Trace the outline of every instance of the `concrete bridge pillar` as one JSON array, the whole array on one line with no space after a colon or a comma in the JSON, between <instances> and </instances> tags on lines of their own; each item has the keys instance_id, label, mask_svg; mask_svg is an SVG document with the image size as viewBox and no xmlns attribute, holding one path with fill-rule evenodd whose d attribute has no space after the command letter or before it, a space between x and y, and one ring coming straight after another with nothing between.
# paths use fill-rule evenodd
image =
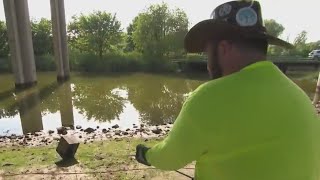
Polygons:
<instances>
[{"instance_id":1,"label":"concrete bridge pillar","mask_svg":"<svg viewBox=\"0 0 320 180\"><path fill-rule=\"evenodd\" d=\"M36 73L36 69L34 56L34 52L32 40L31 28L29 16L28 4L27 0L3 0L8 31L8 35L10 51L11 60L15 79L16 88L24 88L32 86L37 83Z\"/></svg>"},{"instance_id":2,"label":"concrete bridge pillar","mask_svg":"<svg viewBox=\"0 0 320 180\"><path fill-rule=\"evenodd\" d=\"M64 4L64 0L50 0L51 4L51 11L53 30L54 47L54 51L57 68L57 77L58 81L62 81L67 80L70 76L69 58L68 53L67 41L66 28L65 11Z\"/></svg>"}]
</instances>

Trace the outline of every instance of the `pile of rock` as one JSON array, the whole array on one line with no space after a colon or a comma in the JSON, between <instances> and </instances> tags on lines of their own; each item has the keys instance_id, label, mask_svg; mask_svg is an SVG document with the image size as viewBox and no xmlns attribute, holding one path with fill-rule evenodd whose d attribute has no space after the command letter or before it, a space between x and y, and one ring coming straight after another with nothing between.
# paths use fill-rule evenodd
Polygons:
<instances>
[{"instance_id":1,"label":"pile of rock","mask_svg":"<svg viewBox=\"0 0 320 180\"><path fill-rule=\"evenodd\" d=\"M139 125L133 124L131 128L123 129L117 124L109 128L101 128L98 126L95 128L89 127L85 129L78 125L76 128L72 127L60 127L55 130L51 130L44 132L29 133L25 135L17 135L13 134L9 136L0 136L0 147L7 146L40 146L49 145L55 142L58 142L61 136L69 134L77 136L82 142L86 143L90 143L95 141L108 140L120 140L124 138L142 138L146 139L166 136L170 131L172 127L172 124L167 124L156 126L147 126L143 124Z\"/></svg>"}]
</instances>

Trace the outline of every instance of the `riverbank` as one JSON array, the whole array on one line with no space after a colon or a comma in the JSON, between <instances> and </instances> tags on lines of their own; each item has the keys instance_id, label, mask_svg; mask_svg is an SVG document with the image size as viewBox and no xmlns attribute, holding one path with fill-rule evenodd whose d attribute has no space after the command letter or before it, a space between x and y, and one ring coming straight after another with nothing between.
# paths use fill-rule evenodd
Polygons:
<instances>
[{"instance_id":1,"label":"riverbank","mask_svg":"<svg viewBox=\"0 0 320 180\"><path fill-rule=\"evenodd\" d=\"M96 142L109 141L114 141L116 142L121 141L124 139L138 139L147 142L151 139L154 140L163 139L170 132L173 125L172 123L155 126L148 126L144 124L138 125L132 123L132 128L123 129L117 124L111 127L107 128L97 126L97 127L82 128L80 125L69 127L60 127L55 130L43 131L33 133L29 133L25 135L18 135L14 134L2 136L0 136L0 148L4 148L11 147L9 148L35 147L50 146L57 143L60 139L62 135L71 135L75 137L83 144L88 144ZM319 116L320 114L320 101L315 107L316 110Z\"/></svg>"},{"instance_id":2,"label":"riverbank","mask_svg":"<svg viewBox=\"0 0 320 180\"><path fill-rule=\"evenodd\" d=\"M25 135L19 135L13 134L5 136L0 136L0 147L31 147L48 146L53 144L59 142L62 135L72 135L79 139L80 142L84 144L91 143L98 141L121 141L126 138L141 139L147 141L150 139L157 139L165 137L172 128L172 124L166 124L159 126L148 126L141 124L140 126L133 124L132 128L128 128L124 130L120 129L119 125L117 124L109 128L100 128L99 126L91 128L83 128L79 125L75 127L60 127L55 130L44 131L33 133L29 133Z\"/></svg>"},{"instance_id":3,"label":"riverbank","mask_svg":"<svg viewBox=\"0 0 320 180\"><path fill-rule=\"evenodd\" d=\"M0 179L83 179L108 179L112 180L127 179L137 180L142 179L174 179L183 180L188 179L183 176L174 172L166 172L147 167L137 163L134 157L135 149L136 145L142 143L151 146L162 140L160 139L150 139L146 141L142 139L122 138L117 141L109 140L84 144L81 144L76 155L76 160L65 162L61 162L55 150L57 143L55 142L48 146L34 147L5 147L0 148L0 157L1 161L0 166ZM194 166L192 165L180 171L193 176Z\"/></svg>"}]
</instances>

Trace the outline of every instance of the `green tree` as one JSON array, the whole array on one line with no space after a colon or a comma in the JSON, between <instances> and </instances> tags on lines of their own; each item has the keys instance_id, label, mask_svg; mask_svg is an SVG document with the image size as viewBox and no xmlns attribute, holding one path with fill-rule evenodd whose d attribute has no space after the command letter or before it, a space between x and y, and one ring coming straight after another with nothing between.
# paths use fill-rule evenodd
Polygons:
<instances>
[{"instance_id":1,"label":"green tree","mask_svg":"<svg viewBox=\"0 0 320 180\"><path fill-rule=\"evenodd\" d=\"M39 21L31 20L32 34L34 50L35 55L42 55L49 54L53 54L53 42L52 29L52 25L51 20L50 20L43 18Z\"/></svg>"},{"instance_id":2,"label":"green tree","mask_svg":"<svg viewBox=\"0 0 320 180\"><path fill-rule=\"evenodd\" d=\"M5 22L1 21L0 22L0 57L8 56L9 52L8 38L7 33L7 28Z\"/></svg>"},{"instance_id":3,"label":"green tree","mask_svg":"<svg viewBox=\"0 0 320 180\"><path fill-rule=\"evenodd\" d=\"M127 42L126 46L125 51L130 52L134 51L136 49L135 46L133 38L133 34L137 27L138 20L138 16L136 17L135 17L133 21L127 28L127 33L126 44Z\"/></svg>"},{"instance_id":4,"label":"green tree","mask_svg":"<svg viewBox=\"0 0 320 180\"><path fill-rule=\"evenodd\" d=\"M285 29L284 26L272 19L269 19L264 21L266 29L267 29L268 34L269 34L273 36L278 37L282 34ZM268 52L269 55L278 56L283 54L284 50L283 48L275 46L270 46Z\"/></svg>"},{"instance_id":5,"label":"green tree","mask_svg":"<svg viewBox=\"0 0 320 180\"><path fill-rule=\"evenodd\" d=\"M69 24L68 29L69 41L72 47L79 50L80 52L84 52L93 53L101 58L107 52L113 51L117 49L119 44L123 41L123 34L121 28L121 23L117 20L116 15L111 15L110 13L99 11L94 12L94 13L87 15L74 16L71 23Z\"/></svg>"},{"instance_id":6,"label":"green tree","mask_svg":"<svg viewBox=\"0 0 320 180\"><path fill-rule=\"evenodd\" d=\"M170 10L167 4L162 3L164 4L152 5L144 12L138 15L136 22L132 22L135 24L136 28L133 33L133 41L138 51L139 51L145 54L154 56L161 57L165 55L170 55L170 53L176 53L183 52L183 38L188 30L188 19L186 13L180 9Z\"/></svg>"},{"instance_id":7,"label":"green tree","mask_svg":"<svg viewBox=\"0 0 320 180\"><path fill-rule=\"evenodd\" d=\"M297 46L301 45L305 45L307 40L307 32L306 31L302 31L302 32L298 34L294 41L294 45Z\"/></svg>"},{"instance_id":8,"label":"green tree","mask_svg":"<svg viewBox=\"0 0 320 180\"><path fill-rule=\"evenodd\" d=\"M268 19L270 20L266 20L264 21L265 25L266 28L268 33L273 36L278 37L281 35L282 35L282 34L285 29L283 25L279 23L272 19Z\"/></svg>"}]
</instances>

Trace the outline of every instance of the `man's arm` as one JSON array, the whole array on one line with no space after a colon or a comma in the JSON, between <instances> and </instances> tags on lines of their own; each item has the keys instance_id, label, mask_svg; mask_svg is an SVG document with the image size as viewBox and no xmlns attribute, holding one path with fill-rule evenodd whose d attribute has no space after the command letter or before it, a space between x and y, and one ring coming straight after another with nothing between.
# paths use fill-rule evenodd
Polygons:
<instances>
[{"instance_id":1,"label":"man's arm","mask_svg":"<svg viewBox=\"0 0 320 180\"><path fill-rule=\"evenodd\" d=\"M205 134L206 134L200 126L206 126L202 122L203 114L201 117L202 112L201 111L205 108L198 102L195 97L190 97L184 105L171 131L166 139L149 150L147 151L146 156L147 161L153 166L160 169L165 170L176 170L181 168L195 160L197 160L205 151L205 145L206 141Z\"/></svg>"}]
</instances>

